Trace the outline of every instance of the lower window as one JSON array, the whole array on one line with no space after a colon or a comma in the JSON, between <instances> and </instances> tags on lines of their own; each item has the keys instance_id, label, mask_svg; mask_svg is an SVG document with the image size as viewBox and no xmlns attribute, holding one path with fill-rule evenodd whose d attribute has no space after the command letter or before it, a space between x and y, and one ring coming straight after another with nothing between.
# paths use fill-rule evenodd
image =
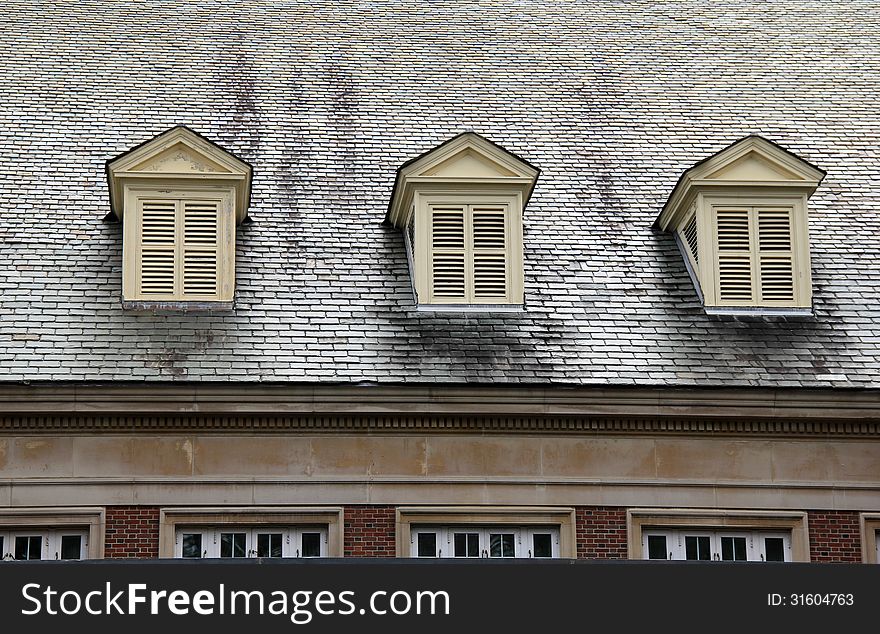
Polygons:
<instances>
[{"instance_id":1,"label":"lower window","mask_svg":"<svg viewBox=\"0 0 880 634\"><path fill-rule=\"evenodd\" d=\"M263 526L256 528L232 525L212 527L182 527L177 529L175 536L175 558L275 558L326 557L328 550L328 536L326 528Z\"/></svg>"},{"instance_id":2,"label":"lower window","mask_svg":"<svg viewBox=\"0 0 880 634\"><path fill-rule=\"evenodd\" d=\"M3 560L78 560L87 558L88 548L88 531L84 529L53 530L35 529L31 530L23 528L12 531L6 531L0 532L0 552Z\"/></svg>"},{"instance_id":3,"label":"lower window","mask_svg":"<svg viewBox=\"0 0 880 634\"><path fill-rule=\"evenodd\" d=\"M555 527L522 527L502 526L492 527L462 526L420 527L414 526L411 530L411 556L427 558L559 558L559 529Z\"/></svg>"},{"instance_id":4,"label":"lower window","mask_svg":"<svg viewBox=\"0 0 880 634\"><path fill-rule=\"evenodd\" d=\"M644 529L642 545L643 558L654 560L727 561L766 561L785 562L792 561L790 534L781 532L733 531L709 531L697 529L663 530Z\"/></svg>"}]
</instances>

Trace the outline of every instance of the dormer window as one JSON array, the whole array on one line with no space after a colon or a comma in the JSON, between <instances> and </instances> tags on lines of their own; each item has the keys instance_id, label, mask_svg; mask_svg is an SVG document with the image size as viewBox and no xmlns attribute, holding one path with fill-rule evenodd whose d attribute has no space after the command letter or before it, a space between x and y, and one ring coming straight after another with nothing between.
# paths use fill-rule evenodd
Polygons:
<instances>
[{"instance_id":1,"label":"dormer window","mask_svg":"<svg viewBox=\"0 0 880 634\"><path fill-rule=\"evenodd\" d=\"M505 150L474 133L466 133L452 139L401 167L398 173L388 217L391 223L403 229L410 258L410 269L418 306L431 309L475 307L481 309L522 306L523 300L522 233L522 212L537 179L538 170Z\"/></svg>"},{"instance_id":2,"label":"dormer window","mask_svg":"<svg viewBox=\"0 0 880 634\"><path fill-rule=\"evenodd\" d=\"M123 306L130 308L156 308L187 309L197 306L212 308L231 307L234 291L235 226L245 218L250 194L251 170L250 166L187 128L176 127L109 162L107 167L113 213L123 222Z\"/></svg>"},{"instance_id":3,"label":"dormer window","mask_svg":"<svg viewBox=\"0 0 880 634\"><path fill-rule=\"evenodd\" d=\"M810 257L807 221L807 201L824 176L824 172L763 138L752 136L741 140L686 171L680 179L656 223L659 228L675 234L697 289L708 313L788 313L809 312L811 305Z\"/></svg>"}]
</instances>

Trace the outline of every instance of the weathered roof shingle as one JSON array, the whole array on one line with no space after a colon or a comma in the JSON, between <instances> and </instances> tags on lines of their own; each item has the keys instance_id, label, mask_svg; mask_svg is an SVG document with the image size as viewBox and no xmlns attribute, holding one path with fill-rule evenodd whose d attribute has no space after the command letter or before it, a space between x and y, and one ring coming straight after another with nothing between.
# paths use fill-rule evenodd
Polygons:
<instances>
[{"instance_id":1,"label":"weathered roof shingle","mask_svg":"<svg viewBox=\"0 0 880 634\"><path fill-rule=\"evenodd\" d=\"M75 3L6 2L0 40L0 380L206 380L376 382L469 382L880 387L880 55L880 12L875 2L547 2L351 2L346 0L112 3L85 0ZM815 316L737 318L703 313L672 237L650 227L683 170L747 134L760 134L829 172L810 202ZM121 310L121 225L103 220L109 210L104 161L179 123L189 126L254 165L252 220L238 229L236 309L222 314L134 314ZM524 313L485 315L415 312L401 234L382 223L398 166L463 130L474 130L542 169L525 217L526 307Z\"/></svg>"}]
</instances>

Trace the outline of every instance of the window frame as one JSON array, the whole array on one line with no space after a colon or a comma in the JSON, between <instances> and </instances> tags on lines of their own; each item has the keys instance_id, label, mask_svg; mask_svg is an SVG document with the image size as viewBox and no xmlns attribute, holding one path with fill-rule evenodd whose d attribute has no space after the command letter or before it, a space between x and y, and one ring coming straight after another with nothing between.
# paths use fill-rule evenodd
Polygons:
<instances>
[{"instance_id":1,"label":"window frame","mask_svg":"<svg viewBox=\"0 0 880 634\"><path fill-rule=\"evenodd\" d=\"M809 538L806 512L793 511L734 510L722 509L686 509L632 508L627 510L628 555L629 559L647 559L645 533L654 534L670 531L687 531L691 534L712 534L762 536L787 536L790 560L794 562L810 562Z\"/></svg>"},{"instance_id":2,"label":"window frame","mask_svg":"<svg viewBox=\"0 0 880 634\"><path fill-rule=\"evenodd\" d=\"M41 537L41 559L47 559L49 554L56 549L60 559L61 538L67 535L77 535L82 537L80 560L89 559L100 559L104 557L105 526L105 511L103 507L35 507L26 509L7 508L0 510L0 533L3 537L3 545L0 551L0 561L6 553L14 553L14 539L7 543L7 539L28 534Z\"/></svg>"},{"instance_id":3,"label":"window frame","mask_svg":"<svg viewBox=\"0 0 880 634\"><path fill-rule=\"evenodd\" d=\"M256 526L232 523L211 526L178 524L175 529L174 559L202 559L227 558L221 557L223 533L243 533L245 537L245 556L232 558L258 558L258 537L262 534L281 534L282 544L282 558L324 558L328 556L329 534L327 525L310 526L306 525L298 526L267 524ZM198 557L183 557L184 536L193 534L201 534L203 554ZM319 556L307 556L302 554L303 549L302 542L303 534L319 533Z\"/></svg>"},{"instance_id":4,"label":"window frame","mask_svg":"<svg viewBox=\"0 0 880 634\"><path fill-rule=\"evenodd\" d=\"M88 558L89 548L88 550L89 533L88 529L73 527L62 529L46 529L46 527L38 527L30 528L22 527L14 530L0 530L0 560L5 561L13 560L17 561L32 560L84 560ZM17 539L24 537L38 537L40 541L40 558L16 559L14 555L17 548ZM72 536L81 537L79 557L66 559L60 556L63 542L63 538ZM54 550L54 557L51 556Z\"/></svg>"},{"instance_id":5,"label":"window frame","mask_svg":"<svg viewBox=\"0 0 880 634\"><path fill-rule=\"evenodd\" d=\"M438 526L424 525L415 525L411 527L409 557L414 558L469 559L521 559L525 558L546 559L556 559L560 557L560 527L556 525L537 526L531 525L524 526L508 524L484 525L462 523ZM456 534L476 534L478 538L478 553L476 557L455 555L454 540ZM496 557L491 554L491 536L498 534L512 534L514 538L514 554L510 557L503 556ZM536 557L532 554L535 534L551 534L551 557ZM419 555L418 543L420 535L431 534L436 536L435 554L432 558Z\"/></svg>"},{"instance_id":6,"label":"window frame","mask_svg":"<svg viewBox=\"0 0 880 634\"><path fill-rule=\"evenodd\" d=\"M209 304L214 305L231 304L234 296L235 268L235 239L236 227L235 192L233 186L190 182L175 182L167 187L158 187L154 184L146 185L135 185L127 184L124 188L125 204L128 211L123 217L123 286L122 293L124 306L132 308L174 304ZM140 274L142 203L148 200L198 201L207 200L219 202L217 242L217 292L214 296L200 295L187 295L181 291L167 296L140 293ZM182 266L175 258L175 288L182 287ZM178 242L182 240L182 220L176 219L175 249L182 249Z\"/></svg>"},{"instance_id":7,"label":"window frame","mask_svg":"<svg viewBox=\"0 0 880 634\"><path fill-rule=\"evenodd\" d=\"M723 312L739 309L777 309L786 311L811 308L811 288L810 255L807 210L807 196L787 194L769 195L765 192L748 190L747 186L710 193L701 193L697 196L696 207L698 246L701 255L698 267L701 291L708 313L714 308ZM722 208L748 208L750 223L749 235L751 244L755 245L758 239L756 225L753 219L755 208L791 208L791 247L793 299L789 301L758 300L760 258L752 257L750 265L753 294L752 301L722 300L720 296L720 251L717 239L717 209ZM760 252L753 247L752 256Z\"/></svg>"},{"instance_id":8,"label":"window frame","mask_svg":"<svg viewBox=\"0 0 880 634\"><path fill-rule=\"evenodd\" d=\"M267 532L273 529L280 530L307 532L311 529L325 531L326 540L322 540L322 557L341 557L343 553L343 509L339 507L254 506L250 507L166 507L160 509L159 542L159 558L176 558L178 550L182 547L182 541L178 544L178 528L192 528L193 532L215 530L218 534L226 529L233 529L237 532Z\"/></svg>"},{"instance_id":9,"label":"window frame","mask_svg":"<svg viewBox=\"0 0 880 634\"><path fill-rule=\"evenodd\" d=\"M526 507L440 506L403 507L396 508L397 557L412 558L418 534L433 531L438 532L438 541L446 540L451 546L454 532L481 533L480 552L484 549L483 535L488 535L491 530L519 531L516 548L521 549L523 535L527 539L533 539L533 534L553 531L556 536L552 546L556 558L576 558L576 543L574 509L569 507Z\"/></svg>"},{"instance_id":10,"label":"window frame","mask_svg":"<svg viewBox=\"0 0 880 634\"><path fill-rule=\"evenodd\" d=\"M521 192L503 188L486 187L477 189L417 189L413 195L414 243L415 289L417 301L420 308L439 310L444 308L461 309L469 306L481 308L522 307L524 299L523 275L523 197ZM434 295L432 285L432 208L445 205L465 207L466 217L470 212L466 209L481 206L505 206L505 231L507 240L505 257L507 290L504 298L473 298L474 279L472 262L465 261L465 297L460 299ZM465 219L465 243L464 254L468 253L468 240L472 240L472 232L466 230L470 223Z\"/></svg>"},{"instance_id":11,"label":"window frame","mask_svg":"<svg viewBox=\"0 0 880 634\"><path fill-rule=\"evenodd\" d=\"M880 512L860 513L860 534L862 550L862 562L872 564L880 564Z\"/></svg>"},{"instance_id":12,"label":"window frame","mask_svg":"<svg viewBox=\"0 0 880 634\"><path fill-rule=\"evenodd\" d=\"M784 562L792 562L791 532L783 529L775 532L762 529L744 530L737 528L707 530L703 527L697 528L682 527L673 529L667 528L652 528L648 527L642 530L642 543L641 558L647 561L694 561L727 562L739 561L756 562L766 562L766 538L783 538L783 546ZM686 541L687 537L708 537L710 541L710 556L708 560L699 560L687 559ZM744 538L746 542L746 560L723 560L723 538ZM666 553L676 555L665 559L653 559L649 557L648 546L649 537L662 536L666 538Z\"/></svg>"}]
</instances>

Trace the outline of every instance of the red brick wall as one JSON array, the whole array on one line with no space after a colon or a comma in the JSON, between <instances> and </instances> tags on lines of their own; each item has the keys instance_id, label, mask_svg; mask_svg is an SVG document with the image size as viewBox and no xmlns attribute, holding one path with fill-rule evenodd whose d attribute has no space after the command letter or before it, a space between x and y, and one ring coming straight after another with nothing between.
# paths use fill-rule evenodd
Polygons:
<instances>
[{"instance_id":1,"label":"red brick wall","mask_svg":"<svg viewBox=\"0 0 880 634\"><path fill-rule=\"evenodd\" d=\"M859 513L854 511L808 511L808 518L811 561L818 562L836 562L859 563L862 558L860 536Z\"/></svg>"},{"instance_id":2,"label":"red brick wall","mask_svg":"<svg viewBox=\"0 0 880 634\"><path fill-rule=\"evenodd\" d=\"M158 558L159 508L146 506L107 506L106 514L105 558ZM394 506L355 505L344 508L344 556L349 557L392 557L396 555L395 538L395 510ZM626 511L625 507L575 507L577 557L591 559L624 559L627 554ZM861 562L861 551L858 511L808 511L808 518L811 560L818 562Z\"/></svg>"},{"instance_id":3,"label":"red brick wall","mask_svg":"<svg viewBox=\"0 0 880 634\"><path fill-rule=\"evenodd\" d=\"M575 512L577 557L583 559L626 559L627 553L626 507L576 507Z\"/></svg>"},{"instance_id":4,"label":"red brick wall","mask_svg":"<svg viewBox=\"0 0 880 634\"><path fill-rule=\"evenodd\" d=\"M395 537L395 506L359 506L344 507L344 557L392 557L396 556Z\"/></svg>"},{"instance_id":5,"label":"red brick wall","mask_svg":"<svg viewBox=\"0 0 880 634\"><path fill-rule=\"evenodd\" d=\"M157 558L159 543L159 508L146 506L107 506L106 511L105 558Z\"/></svg>"}]
</instances>

